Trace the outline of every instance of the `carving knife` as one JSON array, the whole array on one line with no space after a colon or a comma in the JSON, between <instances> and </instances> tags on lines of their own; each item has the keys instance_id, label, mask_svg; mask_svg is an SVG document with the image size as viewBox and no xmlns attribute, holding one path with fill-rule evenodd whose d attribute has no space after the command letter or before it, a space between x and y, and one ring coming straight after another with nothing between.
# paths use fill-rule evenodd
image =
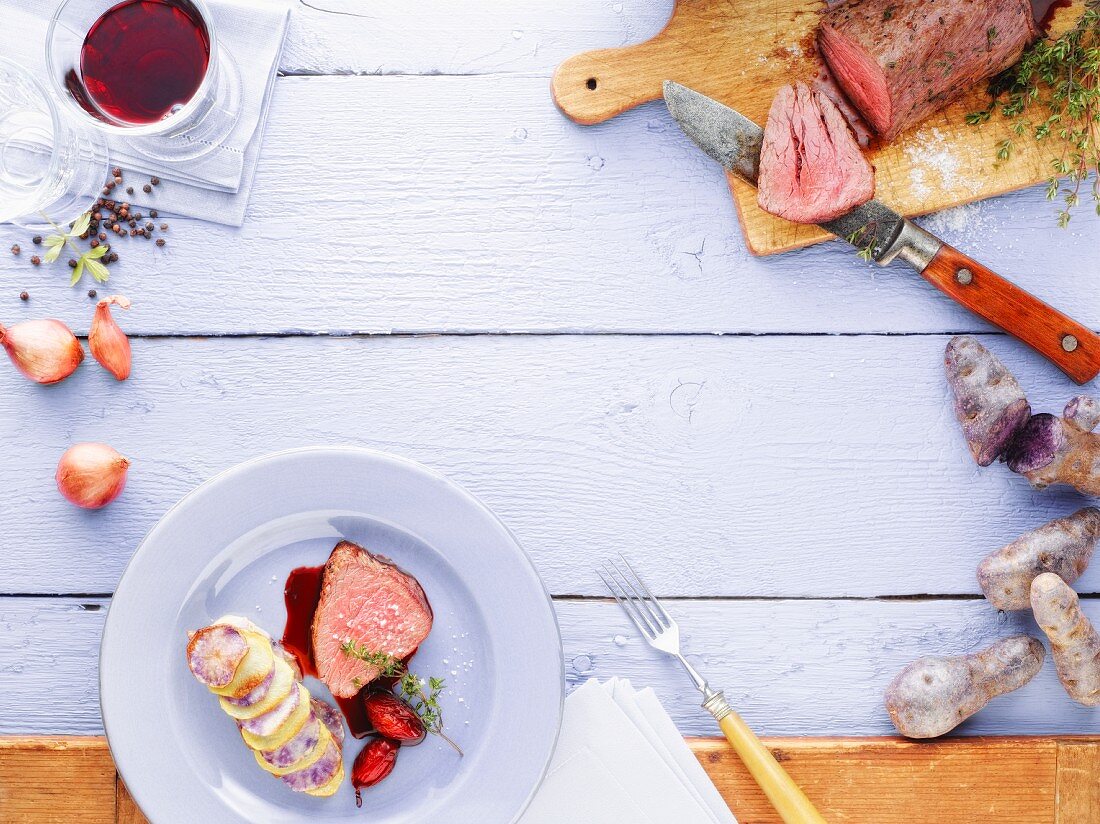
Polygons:
<instances>
[{"instance_id":1,"label":"carving knife","mask_svg":"<svg viewBox=\"0 0 1100 824\"><path fill-rule=\"evenodd\" d=\"M873 200L820 226L866 252L879 265L886 266L898 259L906 262L931 284L963 306L1035 349L1079 384L1090 381L1100 373L1100 336L942 241L878 200ZM664 98L669 111L681 129L709 156L738 177L756 186L763 129L730 107L670 80L664 82Z\"/></svg>"}]
</instances>

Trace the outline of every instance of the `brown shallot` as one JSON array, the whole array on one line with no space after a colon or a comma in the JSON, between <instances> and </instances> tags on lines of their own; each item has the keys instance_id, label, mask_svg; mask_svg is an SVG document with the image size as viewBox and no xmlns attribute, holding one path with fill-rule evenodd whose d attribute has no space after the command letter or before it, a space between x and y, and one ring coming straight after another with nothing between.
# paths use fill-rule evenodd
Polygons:
<instances>
[{"instance_id":1,"label":"brown shallot","mask_svg":"<svg viewBox=\"0 0 1100 824\"><path fill-rule=\"evenodd\" d=\"M80 343L70 329L60 321L52 319L22 321L9 327L0 326L0 341L14 365L28 378L40 384L51 384L59 382L70 376L84 359L84 352Z\"/></svg>"},{"instance_id":2,"label":"brown shallot","mask_svg":"<svg viewBox=\"0 0 1100 824\"><path fill-rule=\"evenodd\" d=\"M125 486L130 461L108 445L100 443L80 443L69 448L61 457L56 474L57 487L63 496L77 506L88 509L102 508L117 498Z\"/></svg>"},{"instance_id":3,"label":"brown shallot","mask_svg":"<svg viewBox=\"0 0 1100 824\"><path fill-rule=\"evenodd\" d=\"M124 309L129 309L132 303L124 296L114 295L99 301L94 315L89 334L89 347L96 360L120 381L128 379L131 371L131 348L128 338L115 321L110 309L111 305L117 305Z\"/></svg>"}]
</instances>

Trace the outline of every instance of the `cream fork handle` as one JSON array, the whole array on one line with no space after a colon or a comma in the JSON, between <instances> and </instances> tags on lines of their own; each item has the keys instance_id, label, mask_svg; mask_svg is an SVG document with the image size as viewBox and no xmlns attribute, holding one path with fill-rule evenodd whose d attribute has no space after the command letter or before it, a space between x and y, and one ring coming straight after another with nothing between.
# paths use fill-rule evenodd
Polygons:
<instances>
[{"instance_id":1,"label":"cream fork handle","mask_svg":"<svg viewBox=\"0 0 1100 824\"><path fill-rule=\"evenodd\" d=\"M825 820L803 792L765 746L736 712L731 710L717 721L722 731L756 782L763 791L785 824L826 824Z\"/></svg>"}]
</instances>

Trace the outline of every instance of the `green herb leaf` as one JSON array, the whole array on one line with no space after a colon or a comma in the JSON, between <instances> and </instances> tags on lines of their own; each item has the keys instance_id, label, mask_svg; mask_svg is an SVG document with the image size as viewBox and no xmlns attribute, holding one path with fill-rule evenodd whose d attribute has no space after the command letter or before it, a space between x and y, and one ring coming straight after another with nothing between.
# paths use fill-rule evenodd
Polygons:
<instances>
[{"instance_id":1,"label":"green herb leaf","mask_svg":"<svg viewBox=\"0 0 1100 824\"><path fill-rule=\"evenodd\" d=\"M438 701L440 695L445 688L445 680L432 677L426 682L416 674L408 670L403 661L383 652L369 650L363 645L357 644L348 638L341 646L341 650L345 655L362 661L378 668L381 676L398 679L397 688L401 697L420 718L426 730L440 737L449 744L462 756L462 749L443 732L442 710ZM425 692L425 682L429 690Z\"/></svg>"},{"instance_id":2,"label":"green herb leaf","mask_svg":"<svg viewBox=\"0 0 1100 824\"><path fill-rule=\"evenodd\" d=\"M73 270L70 286L74 286L78 283L82 276L85 262L83 256L77 261L77 265Z\"/></svg>"},{"instance_id":3,"label":"green herb leaf","mask_svg":"<svg viewBox=\"0 0 1100 824\"><path fill-rule=\"evenodd\" d=\"M108 250L106 245L100 245L84 253L84 258L94 259L98 259L107 254Z\"/></svg>"},{"instance_id":4,"label":"green herb leaf","mask_svg":"<svg viewBox=\"0 0 1100 824\"><path fill-rule=\"evenodd\" d=\"M74 236L79 236L88 231L90 224L91 214L90 211L80 215L74 223L70 234Z\"/></svg>"},{"instance_id":5,"label":"green herb leaf","mask_svg":"<svg viewBox=\"0 0 1100 824\"><path fill-rule=\"evenodd\" d=\"M64 245L66 241L66 237L62 235L49 235L44 239L44 243L47 247L52 248Z\"/></svg>"},{"instance_id":6,"label":"green herb leaf","mask_svg":"<svg viewBox=\"0 0 1100 824\"><path fill-rule=\"evenodd\" d=\"M106 283L109 279L109 271L107 267L98 260L89 257L84 259L86 267L96 281L100 283Z\"/></svg>"},{"instance_id":7,"label":"green herb leaf","mask_svg":"<svg viewBox=\"0 0 1100 824\"><path fill-rule=\"evenodd\" d=\"M64 247L63 244L53 246L47 250L44 256L44 262L51 263L56 261Z\"/></svg>"},{"instance_id":8,"label":"green herb leaf","mask_svg":"<svg viewBox=\"0 0 1100 824\"><path fill-rule=\"evenodd\" d=\"M1057 37L1047 37L1036 42L1026 50L1016 64L989 82L990 103L987 109L968 114L965 121L972 126L988 122L995 111L1011 122L1011 131L1019 137L1029 135L1037 141L1049 141L1052 146L1051 166L1055 175L1048 185L1047 195L1052 201L1062 192L1066 206L1056 211L1059 226L1068 226L1072 210L1080 204L1082 185L1100 169L1100 0L1085 0L1083 9L1075 25ZM1007 161L1013 153L1012 140L1004 140L996 146L998 160ZM1100 187L1092 184L1091 195L1100 215ZM987 32L987 43L991 45L998 32L991 27Z\"/></svg>"}]
</instances>

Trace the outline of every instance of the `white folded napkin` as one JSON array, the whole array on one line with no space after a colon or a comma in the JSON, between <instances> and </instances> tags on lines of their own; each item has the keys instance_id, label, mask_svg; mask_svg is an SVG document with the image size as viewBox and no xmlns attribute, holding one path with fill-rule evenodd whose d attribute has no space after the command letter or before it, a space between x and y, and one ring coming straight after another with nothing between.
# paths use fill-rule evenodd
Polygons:
<instances>
[{"instance_id":1,"label":"white folded napkin","mask_svg":"<svg viewBox=\"0 0 1100 824\"><path fill-rule=\"evenodd\" d=\"M125 138L113 136L108 140L112 164L139 175L158 176L162 182L149 196L140 191L144 182L132 174L125 185L134 185L135 195L125 197L132 203L173 214L196 217L231 225L242 225L255 171L273 85L288 25L290 6L285 0L210 0L209 4L222 48L230 55L240 76L242 99L239 120L223 145L199 158L178 164L156 163L133 151ZM54 4L35 0L0 0L0 31L12 33L4 54L32 71L45 82L45 35Z\"/></svg>"},{"instance_id":2,"label":"white folded napkin","mask_svg":"<svg viewBox=\"0 0 1100 824\"><path fill-rule=\"evenodd\" d=\"M592 678L566 698L560 738L548 774L519 824L557 824L568 821L583 821L587 824L736 824L736 820L651 689L635 690L627 680L614 678L602 684Z\"/></svg>"}]
</instances>

